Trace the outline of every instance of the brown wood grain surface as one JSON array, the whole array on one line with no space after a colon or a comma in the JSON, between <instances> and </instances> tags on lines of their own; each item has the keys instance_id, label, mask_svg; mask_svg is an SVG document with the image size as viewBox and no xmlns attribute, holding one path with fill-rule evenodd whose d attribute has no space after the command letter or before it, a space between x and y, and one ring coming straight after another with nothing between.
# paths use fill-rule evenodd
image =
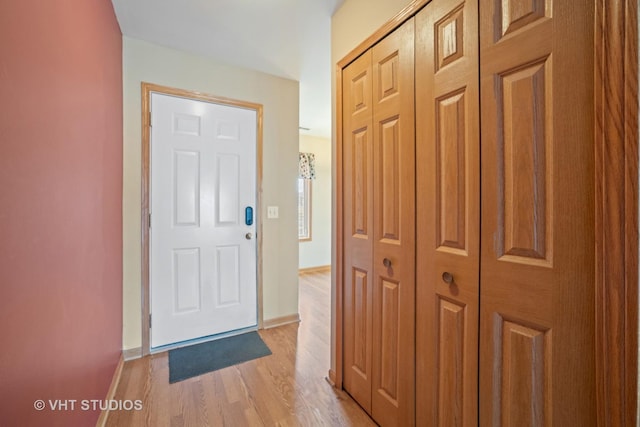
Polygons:
<instances>
[{"instance_id":1,"label":"brown wood grain surface","mask_svg":"<svg viewBox=\"0 0 640 427\"><path fill-rule=\"evenodd\" d=\"M637 2L633 0L604 0L573 2L490 0L480 1L480 30L483 107L482 113L483 234L486 220L495 222L484 236L482 253L488 261L481 285L488 281L486 298L482 298L484 333L482 352L495 364L480 375L482 396L490 402L481 405L480 424L587 425L620 426L635 425L637 397L638 318L638 50ZM336 316L336 366L329 372L338 387L342 384L343 296L342 196L344 164L342 160L343 134L337 133L337 215ZM342 82L342 69L412 16L429 1L414 1L337 64L337 82ZM467 231L453 215L435 229L437 243L463 246ZM448 299L441 313L447 334L457 335L461 312ZM430 54L443 70L459 58L449 42ZM464 210L453 192L440 201L451 210ZM498 267L508 265L516 272L512 282L502 280ZM443 40L460 36L462 29L450 26L442 34ZM460 175L447 179L448 189L460 188ZM337 103L337 129L342 129L342 103ZM445 112L459 114L453 102ZM342 85L338 85L338 100L343 99ZM438 23L448 24L449 15ZM507 309L514 300L516 309Z\"/></svg>"},{"instance_id":2,"label":"brown wood grain surface","mask_svg":"<svg viewBox=\"0 0 640 427\"><path fill-rule=\"evenodd\" d=\"M416 118L417 239L416 286L416 401L421 403L416 406L417 425L449 427L478 425L478 338L480 215L480 170L478 54L478 20L477 3L451 0L434 0L416 15ZM442 280L445 273L452 275L452 283Z\"/></svg>"}]
</instances>

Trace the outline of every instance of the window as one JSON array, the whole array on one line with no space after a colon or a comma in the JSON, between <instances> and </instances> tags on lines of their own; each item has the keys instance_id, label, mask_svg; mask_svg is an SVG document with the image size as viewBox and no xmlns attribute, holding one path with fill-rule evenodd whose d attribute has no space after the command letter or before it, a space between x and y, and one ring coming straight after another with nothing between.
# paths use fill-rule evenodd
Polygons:
<instances>
[{"instance_id":1,"label":"window","mask_svg":"<svg viewBox=\"0 0 640 427\"><path fill-rule=\"evenodd\" d=\"M299 240L311 240L311 179L298 178L298 230Z\"/></svg>"}]
</instances>

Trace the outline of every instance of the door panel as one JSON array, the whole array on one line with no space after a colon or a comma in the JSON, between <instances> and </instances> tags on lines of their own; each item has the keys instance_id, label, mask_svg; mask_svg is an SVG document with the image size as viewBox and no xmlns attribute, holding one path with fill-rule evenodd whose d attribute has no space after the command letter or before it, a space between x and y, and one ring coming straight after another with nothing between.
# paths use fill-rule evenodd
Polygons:
<instances>
[{"instance_id":1,"label":"door panel","mask_svg":"<svg viewBox=\"0 0 640 427\"><path fill-rule=\"evenodd\" d=\"M502 425L510 425L517 426L530 425L534 426L550 424L551 418L545 419L545 406L544 397L548 392L550 369L549 358L551 354L551 348L550 344L551 336L547 330L536 329L506 320L499 316L495 321L496 339L500 343L495 347L501 351L500 357L501 361L497 374L501 377L501 388L499 392L502 398L499 410L501 414L500 421Z\"/></svg>"},{"instance_id":2,"label":"door panel","mask_svg":"<svg viewBox=\"0 0 640 427\"><path fill-rule=\"evenodd\" d=\"M465 369L466 353L469 349L465 345L465 330L467 329L466 308L458 303L439 298L438 302L439 308L437 315L438 339L436 344L439 370L437 379L438 395L437 405L439 425L448 426L459 425L465 417L463 405L464 390L463 373Z\"/></svg>"},{"instance_id":3,"label":"door panel","mask_svg":"<svg viewBox=\"0 0 640 427\"><path fill-rule=\"evenodd\" d=\"M240 184L240 156L236 154L218 154L216 157L218 190L216 193L216 201L217 209L216 226L231 225L237 225L240 219L238 213L240 206L239 202Z\"/></svg>"},{"instance_id":4,"label":"door panel","mask_svg":"<svg viewBox=\"0 0 640 427\"><path fill-rule=\"evenodd\" d=\"M176 296L174 302L174 309L176 313L182 313L194 311L199 311L201 307L200 286L200 248L192 248L190 249L173 249L172 267L174 273L172 286L176 291Z\"/></svg>"},{"instance_id":5,"label":"door panel","mask_svg":"<svg viewBox=\"0 0 640 427\"><path fill-rule=\"evenodd\" d=\"M416 417L418 426L477 426L479 267L479 183L480 165L479 152L477 3L472 1L432 0L416 17L416 86L417 234L416 391Z\"/></svg>"},{"instance_id":6,"label":"door panel","mask_svg":"<svg viewBox=\"0 0 640 427\"><path fill-rule=\"evenodd\" d=\"M352 301L353 301L355 313L363 313L366 315L358 316L353 315L353 352L352 356L353 360L353 367L360 376L366 379L368 377L367 373L370 372L370 361L371 353L366 351L370 345L371 341L370 337L371 331L370 319L366 314L371 312L370 287L367 273L360 270L354 269Z\"/></svg>"},{"instance_id":7,"label":"door panel","mask_svg":"<svg viewBox=\"0 0 640 427\"><path fill-rule=\"evenodd\" d=\"M375 227L373 239L373 327L372 416L381 426L397 425L409 426L414 424L415 340L415 136L414 105L414 24L412 18L372 48L373 103L374 191L373 223Z\"/></svg>"},{"instance_id":8,"label":"door panel","mask_svg":"<svg viewBox=\"0 0 640 427\"><path fill-rule=\"evenodd\" d=\"M583 0L569 2L551 1L481 0L482 158L482 228L480 342L480 424L512 426L532 425L595 425L594 330L594 240L593 33L593 2Z\"/></svg>"},{"instance_id":9,"label":"door panel","mask_svg":"<svg viewBox=\"0 0 640 427\"><path fill-rule=\"evenodd\" d=\"M256 205L256 111L153 93L151 98L152 114L151 143L151 181L150 280L152 324L151 345L156 347L257 325L256 240L244 238L247 232L255 235L256 225L248 226L244 224L244 207Z\"/></svg>"},{"instance_id":10,"label":"door panel","mask_svg":"<svg viewBox=\"0 0 640 427\"><path fill-rule=\"evenodd\" d=\"M399 308L399 283L383 279L379 297L382 309L379 315L382 328L380 332L380 346L379 350L380 356L380 367L376 366L380 373L379 380L379 387L378 392L382 394L396 405L398 405L399 391L398 377L399 371L398 367L399 363L399 339L398 332L400 327L399 320L400 311Z\"/></svg>"},{"instance_id":11,"label":"door panel","mask_svg":"<svg viewBox=\"0 0 640 427\"><path fill-rule=\"evenodd\" d=\"M498 226L500 232L504 237L498 250L500 257L507 255L513 256L512 261L518 262L517 256L523 258L520 262L526 262L530 259L540 259L551 263L552 241L547 235L553 231L548 227L552 204L545 183L550 182L549 171L545 164L553 164L551 138L545 137L545 128L549 129L553 117L546 112L552 111L549 83L548 73L551 67L551 61L546 57L544 61L501 75L498 84L501 88L502 99L498 101L498 116L503 120L504 134L500 149L503 151L504 172L499 183L499 204L504 206L504 213Z\"/></svg>"},{"instance_id":12,"label":"door panel","mask_svg":"<svg viewBox=\"0 0 640 427\"><path fill-rule=\"evenodd\" d=\"M439 246L455 249L466 250L465 238L466 214L465 198L466 194L465 176L466 154L466 142L464 132L459 131L466 129L465 114L466 100L465 95L466 89L438 100L435 111L436 135L435 140L437 157L436 162L436 207L436 241Z\"/></svg>"},{"instance_id":13,"label":"door panel","mask_svg":"<svg viewBox=\"0 0 640 427\"><path fill-rule=\"evenodd\" d=\"M218 291L216 297L216 307L219 308L239 304L241 300L241 294L240 267L239 263L240 259L240 250L239 245L232 245L228 246L218 246L216 250L218 270Z\"/></svg>"},{"instance_id":14,"label":"door panel","mask_svg":"<svg viewBox=\"0 0 640 427\"><path fill-rule=\"evenodd\" d=\"M380 221L375 224L379 227L378 235L389 242L394 241L400 244L400 219L399 215L400 209L400 184L399 166L400 144L399 138L400 132L398 118L392 118L392 119L380 124L379 151L375 157L379 159L380 165L378 169L381 175L378 181L379 185L377 195L376 193L380 208L378 217Z\"/></svg>"},{"instance_id":15,"label":"door panel","mask_svg":"<svg viewBox=\"0 0 640 427\"><path fill-rule=\"evenodd\" d=\"M343 171L344 275L343 339L344 343L344 387L367 412L371 413L373 306L373 275L372 268L373 246L372 240L373 206L373 146L372 125L373 115L371 54L367 52L343 70L343 159L345 167Z\"/></svg>"},{"instance_id":16,"label":"door panel","mask_svg":"<svg viewBox=\"0 0 640 427\"><path fill-rule=\"evenodd\" d=\"M173 151L174 167L174 176L173 195L172 199L174 202L174 226L199 226L199 213L200 191L199 187L200 175L200 153L191 151Z\"/></svg>"}]
</instances>

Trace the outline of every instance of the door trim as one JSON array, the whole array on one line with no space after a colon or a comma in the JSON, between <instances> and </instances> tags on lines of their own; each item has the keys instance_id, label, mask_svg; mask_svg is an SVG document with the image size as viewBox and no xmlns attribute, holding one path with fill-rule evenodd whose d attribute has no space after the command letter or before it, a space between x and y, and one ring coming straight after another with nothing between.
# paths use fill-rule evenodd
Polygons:
<instances>
[{"instance_id":1,"label":"door trim","mask_svg":"<svg viewBox=\"0 0 640 427\"><path fill-rule=\"evenodd\" d=\"M637 0L595 0L594 76L595 94L595 155L596 167L594 185L596 208L594 215L596 230L596 389L598 426L636 426L638 357L638 93L638 11ZM343 377L343 312L343 246L342 231L343 203L341 190L343 161L342 110L342 69L421 9L430 0L415 0L406 7L336 64L336 133L335 137L336 187L334 237L336 244L335 257L335 325L333 330L335 365L329 370L328 380L341 390Z\"/></svg>"},{"instance_id":2,"label":"door trim","mask_svg":"<svg viewBox=\"0 0 640 427\"><path fill-rule=\"evenodd\" d=\"M142 352L143 356L150 354L150 294L149 271L150 267L149 250L149 205L150 183L150 127L151 93L155 93L235 107L250 109L256 111L256 180L256 211L261 219L262 193L263 125L263 106L259 104L221 97L200 92L180 89L142 82L141 86L142 114L141 120L142 126L142 177L141 200L141 234L142 268L141 274L142 288L141 298ZM260 221L256 232L257 244L257 307L258 329L263 329L263 319L262 252L262 222Z\"/></svg>"},{"instance_id":3,"label":"door trim","mask_svg":"<svg viewBox=\"0 0 640 427\"><path fill-rule=\"evenodd\" d=\"M596 382L598 426L636 426L638 345L638 56L637 0L597 0L595 15L595 114L596 216Z\"/></svg>"}]
</instances>

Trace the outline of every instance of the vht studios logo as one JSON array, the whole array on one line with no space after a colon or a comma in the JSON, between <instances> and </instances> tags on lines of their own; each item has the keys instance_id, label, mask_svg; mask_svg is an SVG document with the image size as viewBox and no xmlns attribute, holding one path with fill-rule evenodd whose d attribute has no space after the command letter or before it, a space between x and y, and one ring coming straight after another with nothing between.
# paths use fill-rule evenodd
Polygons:
<instances>
[{"instance_id":1,"label":"vht studios logo","mask_svg":"<svg viewBox=\"0 0 640 427\"><path fill-rule=\"evenodd\" d=\"M134 410L138 411L143 409L142 400L113 400L85 399L81 400L73 399L68 399L64 400L60 399L36 400L34 403L34 408L39 411L47 409L54 411L71 411L78 410L87 411L91 410L112 411L122 410L129 411Z\"/></svg>"}]
</instances>

